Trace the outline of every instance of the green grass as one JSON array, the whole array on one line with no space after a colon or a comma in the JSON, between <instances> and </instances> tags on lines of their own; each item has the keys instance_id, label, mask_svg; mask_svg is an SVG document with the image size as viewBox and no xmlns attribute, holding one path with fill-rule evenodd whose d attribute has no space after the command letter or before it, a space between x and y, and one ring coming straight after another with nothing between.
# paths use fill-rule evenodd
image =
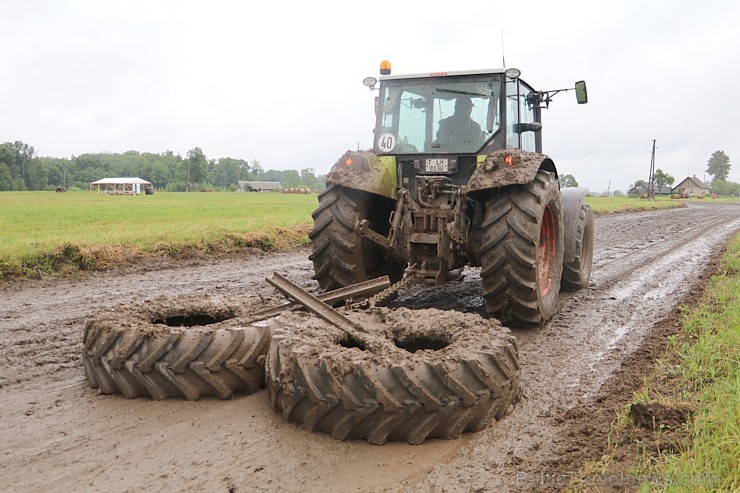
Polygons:
<instances>
[{"instance_id":1,"label":"green grass","mask_svg":"<svg viewBox=\"0 0 740 493\"><path fill-rule=\"evenodd\" d=\"M709 197L701 199L697 198L681 199L672 199L667 196L657 196L655 200L649 200L637 198L623 197L587 197L586 201L592 208L595 214L608 214L613 213L643 211L647 210L677 208L684 207L686 202L692 202L712 204L713 203L740 203L740 198L721 198L713 199Z\"/></svg>"},{"instance_id":2,"label":"green grass","mask_svg":"<svg viewBox=\"0 0 740 493\"><path fill-rule=\"evenodd\" d=\"M627 212L684 207L685 200L678 200L663 196L659 196L654 200L649 200L637 198L623 197L586 197L586 203L590 205L595 214L606 214L622 212Z\"/></svg>"},{"instance_id":3,"label":"green grass","mask_svg":"<svg viewBox=\"0 0 740 493\"><path fill-rule=\"evenodd\" d=\"M148 196L109 196L86 192L2 192L0 196L0 274L23 274L26 269L56 270L55 263L64 263L87 249L102 246L126 248L133 252L149 252L178 249L188 245L207 250L216 248L219 243L237 246L255 239L248 234L281 232L280 228L305 231L311 223L310 213L317 205L316 195L257 193L158 193Z\"/></svg>"}]
</instances>

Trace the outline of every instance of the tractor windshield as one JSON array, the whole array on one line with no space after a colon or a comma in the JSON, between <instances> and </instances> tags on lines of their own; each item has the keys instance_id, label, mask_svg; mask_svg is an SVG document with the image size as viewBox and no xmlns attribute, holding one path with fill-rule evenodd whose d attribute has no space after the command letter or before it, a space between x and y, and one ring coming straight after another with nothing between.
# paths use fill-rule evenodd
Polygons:
<instances>
[{"instance_id":1,"label":"tractor windshield","mask_svg":"<svg viewBox=\"0 0 740 493\"><path fill-rule=\"evenodd\" d=\"M375 151L384 154L414 154L475 153L500 129L500 74L451 77L396 79L382 81L380 92L375 144Z\"/></svg>"}]
</instances>

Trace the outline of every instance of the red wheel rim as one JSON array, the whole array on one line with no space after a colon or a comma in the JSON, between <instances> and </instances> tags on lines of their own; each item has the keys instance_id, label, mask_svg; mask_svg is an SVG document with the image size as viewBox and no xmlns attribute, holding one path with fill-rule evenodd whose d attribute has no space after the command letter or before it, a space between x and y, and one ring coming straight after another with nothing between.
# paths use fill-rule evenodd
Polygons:
<instances>
[{"instance_id":1,"label":"red wheel rim","mask_svg":"<svg viewBox=\"0 0 740 493\"><path fill-rule=\"evenodd\" d=\"M540 234L538 262L538 282L542 296L547 295L552 286L554 265L556 237L554 216L551 208L548 204L543 214Z\"/></svg>"}]
</instances>

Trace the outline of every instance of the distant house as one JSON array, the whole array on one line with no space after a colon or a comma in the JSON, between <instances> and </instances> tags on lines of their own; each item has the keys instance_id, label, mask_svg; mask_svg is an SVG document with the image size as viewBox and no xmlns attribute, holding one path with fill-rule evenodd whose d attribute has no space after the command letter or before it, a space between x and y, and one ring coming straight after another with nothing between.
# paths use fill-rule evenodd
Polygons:
<instances>
[{"instance_id":1,"label":"distant house","mask_svg":"<svg viewBox=\"0 0 740 493\"><path fill-rule=\"evenodd\" d=\"M648 194L648 187L647 182L642 180L638 180L632 188L628 192L629 196L642 196ZM660 187L654 184L653 187L653 193L656 195L670 195L672 190L670 186L666 186Z\"/></svg>"},{"instance_id":2,"label":"distant house","mask_svg":"<svg viewBox=\"0 0 740 493\"><path fill-rule=\"evenodd\" d=\"M628 196L638 196L647 195L648 191L647 189L647 185L643 180L638 180L632 188L628 192Z\"/></svg>"},{"instance_id":3,"label":"distant house","mask_svg":"<svg viewBox=\"0 0 740 493\"><path fill-rule=\"evenodd\" d=\"M279 182L255 181L238 181L238 192L280 192L283 188Z\"/></svg>"},{"instance_id":4,"label":"distant house","mask_svg":"<svg viewBox=\"0 0 740 493\"><path fill-rule=\"evenodd\" d=\"M704 183L694 175L693 177L687 177L675 187L673 189L673 193L677 193L683 197L703 197L709 194L711 189L709 186Z\"/></svg>"}]
</instances>

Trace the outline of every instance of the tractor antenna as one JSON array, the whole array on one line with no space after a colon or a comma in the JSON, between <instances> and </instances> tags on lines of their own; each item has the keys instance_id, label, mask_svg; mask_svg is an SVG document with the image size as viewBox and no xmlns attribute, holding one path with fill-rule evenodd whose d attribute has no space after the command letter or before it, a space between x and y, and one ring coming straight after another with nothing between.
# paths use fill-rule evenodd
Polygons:
<instances>
[{"instance_id":1,"label":"tractor antenna","mask_svg":"<svg viewBox=\"0 0 740 493\"><path fill-rule=\"evenodd\" d=\"M501 32L501 42L502 54L502 58L503 68L506 68L505 60L504 41L504 32L502 27Z\"/></svg>"}]
</instances>

